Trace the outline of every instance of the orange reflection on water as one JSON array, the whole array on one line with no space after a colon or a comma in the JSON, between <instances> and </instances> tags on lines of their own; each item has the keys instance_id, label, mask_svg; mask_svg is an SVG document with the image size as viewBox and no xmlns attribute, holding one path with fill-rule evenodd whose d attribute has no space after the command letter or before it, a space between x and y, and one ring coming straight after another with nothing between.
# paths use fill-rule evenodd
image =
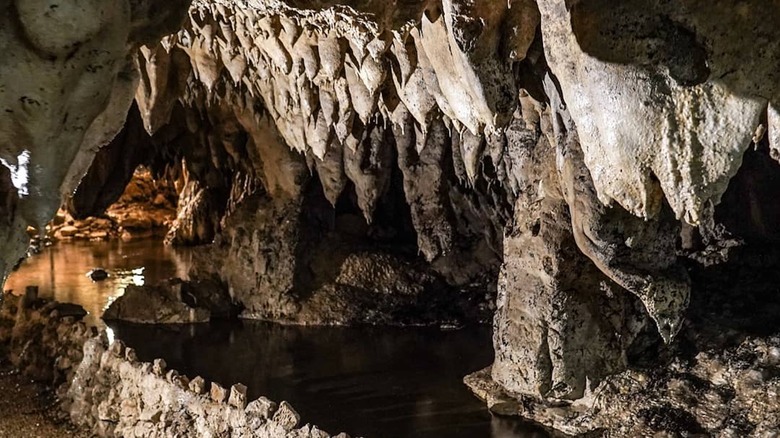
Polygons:
<instances>
[{"instance_id":1,"label":"orange reflection on water","mask_svg":"<svg viewBox=\"0 0 780 438\"><path fill-rule=\"evenodd\" d=\"M107 306L119 296L123 294L129 284L141 285L151 283L172 277L187 278L189 252L169 247L157 240L143 240L127 242L116 241L110 242L60 242L25 260L17 271L12 273L6 283L4 289L11 290L16 294L22 294L28 285L39 286L39 296L82 305L89 314L88 318L91 322L99 324L99 317ZM109 274L108 279L98 282L93 281L87 274L94 268L104 268Z\"/></svg>"}]
</instances>

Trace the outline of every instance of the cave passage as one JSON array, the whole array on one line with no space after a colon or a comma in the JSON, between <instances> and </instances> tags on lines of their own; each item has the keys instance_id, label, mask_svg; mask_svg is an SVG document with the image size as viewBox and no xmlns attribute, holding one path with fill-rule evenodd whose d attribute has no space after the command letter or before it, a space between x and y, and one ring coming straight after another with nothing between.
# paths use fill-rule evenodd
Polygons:
<instances>
[{"instance_id":1,"label":"cave passage","mask_svg":"<svg viewBox=\"0 0 780 438\"><path fill-rule=\"evenodd\" d=\"M238 383L247 384L252 399L262 396L291 402L303 416L326 430L344 430L356 436L385 437L547 437L545 432L525 422L491 415L461 382L464 375L490 364L493 354L488 325L473 325L455 330L443 330L437 327L389 327L347 328L286 326L254 321L215 320L207 323L182 325L135 324L119 321L109 322L110 338L121 340L137 351L139 359L150 362L161 357L171 367L186 375L197 376L229 386ZM28 259L10 276L5 287L21 293L29 285L38 285L40 297L82 305L89 313L87 319L95 324L104 325L100 317L107 306L124 293L128 285L144 286L174 277L185 278L192 248L165 246L161 239L142 238L129 241L63 241L47 247ZM98 266L106 270L110 278L94 282L86 273Z\"/></svg>"},{"instance_id":2,"label":"cave passage","mask_svg":"<svg viewBox=\"0 0 780 438\"><path fill-rule=\"evenodd\" d=\"M584 435L629 436L775 436L780 428L780 250L780 68L780 7L769 1L551 0L77 0L0 0L0 282L13 292L0 294L0 366L50 386L61 400L48 405L62 425L107 438L179 436L345 438L338 430L375 437Z\"/></svg>"}]
</instances>

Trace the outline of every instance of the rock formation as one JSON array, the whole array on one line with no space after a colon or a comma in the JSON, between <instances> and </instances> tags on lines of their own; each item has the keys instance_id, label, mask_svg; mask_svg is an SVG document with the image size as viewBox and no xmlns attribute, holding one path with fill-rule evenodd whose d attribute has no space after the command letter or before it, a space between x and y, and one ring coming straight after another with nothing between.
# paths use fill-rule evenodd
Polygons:
<instances>
[{"instance_id":1,"label":"rock formation","mask_svg":"<svg viewBox=\"0 0 780 438\"><path fill-rule=\"evenodd\" d=\"M4 279L25 250L27 225L42 230L61 204L61 196L72 193L91 164L97 148L109 142L122 127L139 79L131 54L140 46L176 29L188 2L180 1L167 2L163 8L153 2L119 0L107 2L89 0L62 4L45 0L23 1L3 0L1 4L0 38L3 57L0 67L0 104L4 115L0 124L0 159L3 163L2 192L3 201L1 234L3 256L0 260L0 276Z\"/></svg>"},{"instance_id":2,"label":"rock formation","mask_svg":"<svg viewBox=\"0 0 780 438\"><path fill-rule=\"evenodd\" d=\"M237 313L224 286L218 282L209 280L189 281L183 281L179 279L173 279L156 285L129 285L122 296L111 302L101 317L106 321L121 320L138 323L156 324L179 324L203 322L207 322L214 318L229 318Z\"/></svg>"},{"instance_id":3,"label":"rock formation","mask_svg":"<svg viewBox=\"0 0 780 438\"><path fill-rule=\"evenodd\" d=\"M146 131L115 138L110 162L150 164L156 171L182 166L178 216L168 240L178 244L209 244L195 270L214 272L228 284L231 298L245 307L243 316L297 323L405 323L400 314L434 309L432 320L463 321L484 318L496 293L494 325L495 362L488 381L513 398L571 406L589 399L608 377L622 372L652 344L672 343L686 324L686 310L698 285L689 278L742 241L772 236L773 209L763 206L775 192L759 185L771 181L771 160L778 157L777 102L778 7L760 2L687 0L674 5L652 0L564 0L386 1L206 0L167 2L162 12L146 1L117 1L61 7L42 1L0 3L3 47L10 62L0 62L0 104L8 114L0 124L1 185L5 200L2 232L5 274L24 248L24 229L50 219L62 194L71 194L96 150L118 131L135 92L127 127L142 123ZM83 180L87 209L103 208L89 193L108 193L127 175ZM732 221L746 202L748 226ZM536 416L537 420L560 426L558 420Z\"/></svg>"}]
</instances>

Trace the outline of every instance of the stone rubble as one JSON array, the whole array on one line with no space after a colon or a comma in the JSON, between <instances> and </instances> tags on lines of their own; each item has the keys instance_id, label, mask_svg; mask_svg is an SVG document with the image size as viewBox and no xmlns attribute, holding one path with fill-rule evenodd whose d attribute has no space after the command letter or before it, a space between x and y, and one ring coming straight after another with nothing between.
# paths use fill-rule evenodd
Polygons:
<instances>
[{"instance_id":1,"label":"stone rubble","mask_svg":"<svg viewBox=\"0 0 780 438\"><path fill-rule=\"evenodd\" d=\"M177 198L175 190L163 182L154 181L150 172L145 169L138 169L118 199L99 216L84 216L84 212L77 212L76 217L69 209L74 208L66 205L58 211L54 218L45 228L44 242L84 240L93 241L103 241L113 239L131 240L165 236L171 227L175 216L175 202L170 201ZM31 235L33 246L40 245L39 231L32 227L28 230Z\"/></svg>"}]
</instances>

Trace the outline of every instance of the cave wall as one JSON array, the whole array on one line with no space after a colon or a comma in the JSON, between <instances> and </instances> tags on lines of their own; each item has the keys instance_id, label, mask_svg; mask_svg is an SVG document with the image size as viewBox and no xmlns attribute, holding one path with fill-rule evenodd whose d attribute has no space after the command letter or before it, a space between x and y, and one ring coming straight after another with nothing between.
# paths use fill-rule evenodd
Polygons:
<instances>
[{"instance_id":1,"label":"cave wall","mask_svg":"<svg viewBox=\"0 0 780 438\"><path fill-rule=\"evenodd\" d=\"M41 1L4 1L0 3L0 48L3 54L0 64L0 106L4 110L0 122L0 159L4 167L2 223L2 257L0 261L0 275L4 280L27 248L26 227L32 226L42 230L61 204L61 197L72 193L89 167L97 148L109 142L121 128L137 87L139 76L130 55L142 44L150 42L178 28L187 2L181 1L168 2L163 6L144 1L119 0L107 2L88 0L64 4Z\"/></svg>"},{"instance_id":2,"label":"cave wall","mask_svg":"<svg viewBox=\"0 0 780 438\"><path fill-rule=\"evenodd\" d=\"M625 368L632 343L649 325L667 344L679 333L690 298L691 282L678 257L680 231L701 225L705 241L720 202L737 211L741 193L758 193L750 177L739 174L747 148L759 144L771 160L777 155L777 65L776 9L756 2L724 1L714 5L692 0L673 5L658 1L561 0L364 2L217 0L194 0L177 32L173 18L131 24L153 10L143 2L100 7L121 26L104 26L88 35L35 35L38 9L0 3L15 21L2 27L11 62L0 63L0 100L13 115L0 122L5 227L7 254L19 254L23 227L49 219L61 192L70 194L98 146L117 132L133 91L153 162L181 163L184 182L177 223L168 239L179 244L210 244L197 269L218 271L249 317L304 323L415 323L467 318L490 309L489 295L496 291L494 380L509 392L562 400L580 399L602 379ZM33 112L23 84L75 93L51 100L47 112ZM94 71L89 44L111 46L110 69ZM14 185L27 150L31 151L30 195ZM20 78L41 66L72 72L72 76ZM32 147L63 143L53 155L17 147L21 138ZM754 238L769 208L749 216L756 226L740 232ZM186 10L183 2L158 16L174 17ZM67 40L83 42L74 49L51 46ZM749 154L746 166L772 166ZM151 35L164 27L170 32L157 43ZM111 80L125 86L108 98ZM83 104L79 80L94 104ZM98 73L103 83L82 79Z\"/></svg>"},{"instance_id":3,"label":"cave wall","mask_svg":"<svg viewBox=\"0 0 780 438\"><path fill-rule=\"evenodd\" d=\"M229 281L233 295L246 306L245 317L291 319L307 323L373 321L368 315L405 314L427 307L429 291L443 285L452 302L464 295L483 308L489 303L500 262L503 226L510 217L516 188L512 157L504 152L506 138L487 109L499 106L509 119L517 106L508 90L515 90L512 68L492 60L499 47L499 35L484 35L479 62L489 63L491 73L478 72L464 60L449 82L468 69L475 82L467 95L440 96L438 79L424 52L442 53L439 38L421 36L421 22L414 29L396 30L413 17L399 17L399 9L385 8L376 17L333 9L297 12L282 3L224 2L195 2L190 10L190 19L181 31L139 51L138 63L142 78L136 98L146 127L155 142L164 131L179 133L159 142L184 160L188 182L180 203L180 227L175 227L170 241L181 243L214 242L212 256L203 258L202 266L211 265ZM379 271L390 265L387 275L403 286L371 285L372 280L353 271ZM375 312L340 318L329 308L357 307L356 302L379 305ZM535 35L535 24L518 20L514 27L525 26L525 42L514 41L519 59ZM335 251L330 267L306 254L322 252ZM191 220L210 224L208 233L198 236ZM461 319L477 310L454 307L452 316ZM405 278L399 273L410 265L423 277ZM316 185L325 197L308 196ZM398 303L392 295L407 295L406 304ZM441 104L449 116L438 110Z\"/></svg>"},{"instance_id":4,"label":"cave wall","mask_svg":"<svg viewBox=\"0 0 780 438\"><path fill-rule=\"evenodd\" d=\"M546 397L579 398L606 376L626 367L626 351L650 318L663 341L670 342L679 331L690 296L690 279L676 256L681 220L694 226L707 219L741 165L743 153L767 130L772 143L771 71L758 65L754 76L744 75L737 52L749 39L724 40L722 30L758 13L756 8L741 5L741 17L727 17L727 7L701 13L694 2L677 11L653 2L614 6L605 2L515 1L499 5L488 2L417 2L403 7L368 1L344 9L328 2L309 8L288 2L195 2L183 30L140 52L143 79L137 98L149 131L168 125L174 107L197 108L200 120L222 117L213 127L240 124L246 146L227 145L223 135L206 141L212 162L231 156L253 184L253 201L226 212L216 242L227 253L222 269L252 317L333 323L331 308L347 314L337 293L322 293L322 287L373 289L337 275L335 282L310 278L331 269L312 267L301 254L316 250L327 227L314 234L305 212L315 209L305 195L314 178L333 208L345 192L354 190L354 203L369 225L378 219L376 207L387 194L392 172L398 169L416 240L416 248L433 273L457 290L480 280L478 273L499 274L497 285L483 280L477 288L497 291L495 380L509 390ZM297 166L293 172L266 165L269 145ZM761 49L774 54L769 30L759 26ZM269 227L283 217L298 219L298 226ZM348 300L369 308L381 298L373 294L367 303L355 295ZM279 173L296 176L280 193ZM200 133L202 123L189 122L189 130ZM369 251L382 252L373 241Z\"/></svg>"}]
</instances>

